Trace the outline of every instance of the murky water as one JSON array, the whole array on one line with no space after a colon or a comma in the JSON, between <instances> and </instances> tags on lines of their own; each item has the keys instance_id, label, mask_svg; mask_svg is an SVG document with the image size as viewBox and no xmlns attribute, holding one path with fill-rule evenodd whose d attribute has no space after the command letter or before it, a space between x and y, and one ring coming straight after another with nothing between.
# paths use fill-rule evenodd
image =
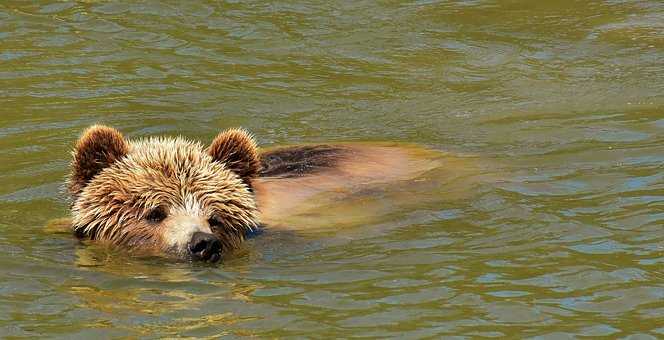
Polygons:
<instances>
[{"instance_id":1,"label":"murky water","mask_svg":"<svg viewBox=\"0 0 664 340\"><path fill-rule=\"evenodd\" d=\"M664 5L659 1L469 1L362 1L280 2L246 1L42 2L2 1L0 7L0 335L4 337L183 336L434 337L455 335L497 337L641 336L645 338L664 337ZM219 267L136 259L79 245L72 237L44 232L46 221L67 215L67 206L58 190L67 171L70 146L84 126L97 122L113 125L132 137L166 134L209 140L224 127L243 126L253 131L264 146L323 141L395 141L419 143L440 150L474 155L496 166L482 170L510 175L504 180L468 186L467 194L433 203L429 196L447 197L445 186L402 191L413 203L405 210L384 211L377 219L332 233L267 233L250 241L245 249Z\"/></svg>"}]
</instances>

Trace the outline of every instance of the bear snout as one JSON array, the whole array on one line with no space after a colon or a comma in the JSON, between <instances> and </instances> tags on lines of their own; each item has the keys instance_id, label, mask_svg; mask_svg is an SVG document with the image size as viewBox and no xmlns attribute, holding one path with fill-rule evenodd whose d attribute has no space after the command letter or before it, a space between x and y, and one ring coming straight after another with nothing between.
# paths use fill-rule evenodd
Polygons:
<instances>
[{"instance_id":1,"label":"bear snout","mask_svg":"<svg viewBox=\"0 0 664 340\"><path fill-rule=\"evenodd\" d=\"M221 257L221 241L214 235L209 233L199 232L194 232L188 246L188 249L192 259L201 261L212 262L217 262Z\"/></svg>"}]
</instances>

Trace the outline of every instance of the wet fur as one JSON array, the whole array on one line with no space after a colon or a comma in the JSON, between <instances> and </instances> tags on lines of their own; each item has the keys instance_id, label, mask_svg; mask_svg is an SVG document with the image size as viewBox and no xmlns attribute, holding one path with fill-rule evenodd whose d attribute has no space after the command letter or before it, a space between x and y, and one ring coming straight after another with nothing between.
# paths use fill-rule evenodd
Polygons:
<instances>
[{"instance_id":1,"label":"wet fur","mask_svg":"<svg viewBox=\"0 0 664 340\"><path fill-rule=\"evenodd\" d=\"M188 236L178 232L183 224L200 224L202 232L212 232L218 236L225 252L239 247L249 233L260 225L275 228L299 228L289 223L288 216L314 207L320 203L316 195L323 192L348 193L369 188L373 185L411 178L439 164L420 154L422 149L401 147L390 145L310 145L286 147L260 152L252 136L242 129L230 129L219 134L206 149L199 143L177 138L152 138L137 140L126 140L118 130L103 126L93 126L84 132L74 148L68 187L72 202L72 229L77 236L143 253L187 258L186 249L181 239ZM152 223L145 217L158 208L164 208L169 217L158 223ZM213 216L221 222L222 227L213 228L209 221Z\"/></svg>"},{"instance_id":2,"label":"wet fur","mask_svg":"<svg viewBox=\"0 0 664 340\"><path fill-rule=\"evenodd\" d=\"M186 257L186 249L183 239L174 245L168 234L178 226L173 225L178 217L202 218L204 222L213 217L220 221L222 226L214 230L209 226L203 226L205 232L214 232L219 238L225 250L237 248L247 234L259 225L259 216L254 197L248 184L260 169L255 144L251 136L242 130L231 130L218 136L207 150L200 143L187 141L180 138L152 138L134 141L125 140L115 129L102 126L94 126L85 131L75 146L68 185L72 201L72 226L77 236L130 249L141 249L149 252ZM151 211L162 206L170 216L160 223L152 223L145 218Z\"/></svg>"},{"instance_id":3,"label":"wet fur","mask_svg":"<svg viewBox=\"0 0 664 340\"><path fill-rule=\"evenodd\" d=\"M348 153L347 149L339 146L321 145L313 145L309 146L297 146L281 148L269 151L262 154L260 158L261 168L260 177L278 177L285 178L298 177L320 173L335 167L344 156Z\"/></svg>"}]
</instances>

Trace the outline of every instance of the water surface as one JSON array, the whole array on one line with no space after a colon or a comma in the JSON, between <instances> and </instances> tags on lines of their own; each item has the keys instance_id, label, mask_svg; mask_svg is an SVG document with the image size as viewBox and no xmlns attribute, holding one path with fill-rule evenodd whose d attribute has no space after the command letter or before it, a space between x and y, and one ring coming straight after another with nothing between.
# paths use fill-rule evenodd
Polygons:
<instances>
[{"instance_id":1,"label":"water surface","mask_svg":"<svg viewBox=\"0 0 664 340\"><path fill-rule=\"evenodd\" d=\"M664 5L654 0L616 1L278 1L11 2L0 2L0 333L4 337L54 336L72 338L139 336L382 337L416 338L449 336L558 338L594 336L658 338L664 335ZM403 189L403 194L384 197L384 202L408 196L414 203L407 209L395 209L336 233L265 233L218 267L128 257L80 245L70 237L44 232L48 220L67 215L67 205L60 191L72 144L83 127L99 122L115 126L131 137L169 134L209 141L222 128L242 125L255 133L262 146L339 141L388 141L418 143L435 149L478 157L496 166L482 168L485 174L509 174L509 179L468 186L468 195L436 201L430 197L448 197L447 187Z\"/></svg>"}]
</instances>

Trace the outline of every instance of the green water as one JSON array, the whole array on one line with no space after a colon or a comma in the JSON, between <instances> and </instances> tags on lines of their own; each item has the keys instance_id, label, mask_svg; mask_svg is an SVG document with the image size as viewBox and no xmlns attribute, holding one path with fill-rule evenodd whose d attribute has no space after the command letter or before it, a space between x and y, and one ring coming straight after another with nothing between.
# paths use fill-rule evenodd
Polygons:
<instances>
[{"instance_id":1,"label":"green water","mask_svg":"<svg viewBox=\"0 0 664 340\"><path fill-rule=\"evenodd\" d=\"M554 1L254 1L34 2L0 1L0 337L56 336L65 338L146 337L388 337L413 338L450 336L567 338L577 336L664 338L664 3L658 0ZM253 131L263 146L336 141L396 141L420 143L435 149L475 155L497 166L484 169L510 175L503 180L471 186L469 195L433 204L430 199L340 232L319 234L269 233L249 241L246 248L218 267L129 258L85 247L66 235L53 235L42 230L48 220L68 215L61 189L73 141L84 127L99 122L114 125L130 137L167 134L209 140L222 128L241 125ZM441 188L417 194L446 196Z\"/></svg>"}]
</instances>

